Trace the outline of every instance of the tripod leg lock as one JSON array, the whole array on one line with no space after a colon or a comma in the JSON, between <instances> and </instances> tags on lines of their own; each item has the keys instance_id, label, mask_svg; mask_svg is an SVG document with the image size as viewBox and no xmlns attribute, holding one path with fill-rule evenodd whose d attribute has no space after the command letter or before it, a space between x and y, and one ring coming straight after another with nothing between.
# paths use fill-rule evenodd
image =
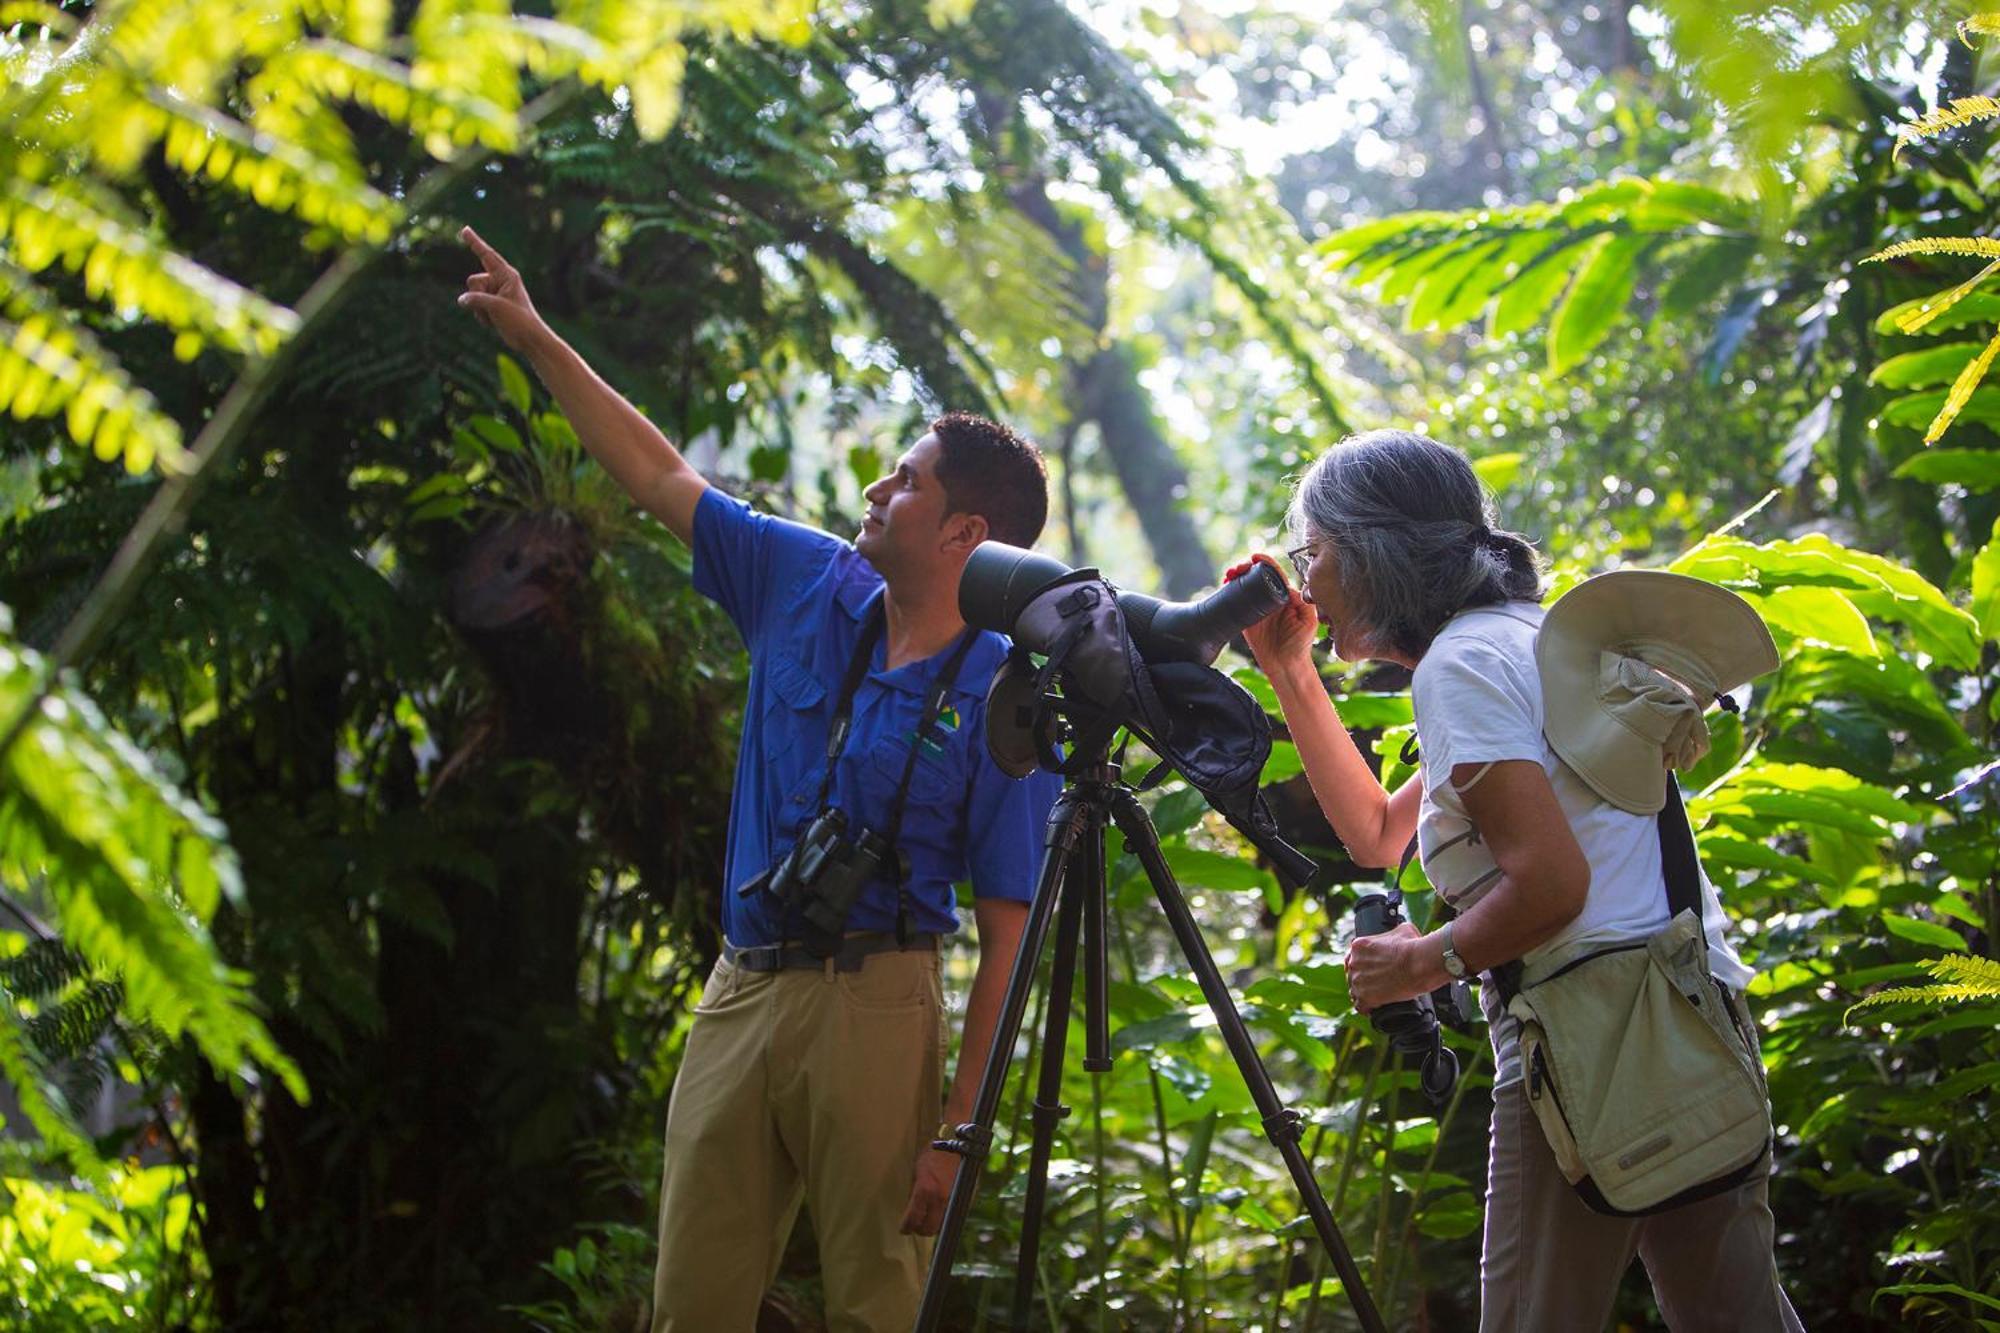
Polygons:
<instances>
[{"instance_id":1,"label":"tripod leg lock","mask_svg":"<svg viewBox=\"0 0 2000 1333\"><path fill-rule=\"evenodd\" d=\"M1039 1131L1045 1129L1052 1131L1056 1124L1070 1114L1072 1107L1058 1103L1049 1105L1036 1100L1031 1106L1031 1121L1033 1128Z\"/></svg>"},{"instance_id":2,"label":"tripod leg lock","mask_svg":"<svg viewBox=\"0 0 2000 1333\"><path fill-rule=\"evenodd\" d=\"M1290 1108L1284 1108L1275 1114L1263 1118L1261 1122L1265 1133L1270 1142L1281 1147L1289 1143L1297 1143L1302 1137L1302 1118L1299 1112Z\"/></svg>"},{"instance_id":3,"label":"tripod leg lock","mask_svg":"<svg viewBox=\"0 0 2000 1333\"><path fill-rule=\"evenodd\" d=\"M993 1133L991 1129L976 1123L964 1123L954 1126L951 1137L934 1139L931 1145L934 1149L952 1153L965 1157L986 1157L990 1151L993 1140Z\"/></svg>"}]
</instances>

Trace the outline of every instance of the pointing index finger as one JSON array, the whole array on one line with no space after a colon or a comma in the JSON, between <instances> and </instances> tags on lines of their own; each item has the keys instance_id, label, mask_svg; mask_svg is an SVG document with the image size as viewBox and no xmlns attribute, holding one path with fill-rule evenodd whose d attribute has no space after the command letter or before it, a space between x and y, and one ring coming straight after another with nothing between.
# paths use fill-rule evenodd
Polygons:
<instances>
[{"instance_id":1,"label":"pointing index finger","mask_svg":"<svg viewBox=\"0 0 2000 1333\"><path fill-rule=\"evenodd\" d=\"M468 225L462 228L460 236L466 242L489 272L497 275L503 273L507 267L506 261L493 247L483 240L473 228Z\"/></svg>"}]
</instances>

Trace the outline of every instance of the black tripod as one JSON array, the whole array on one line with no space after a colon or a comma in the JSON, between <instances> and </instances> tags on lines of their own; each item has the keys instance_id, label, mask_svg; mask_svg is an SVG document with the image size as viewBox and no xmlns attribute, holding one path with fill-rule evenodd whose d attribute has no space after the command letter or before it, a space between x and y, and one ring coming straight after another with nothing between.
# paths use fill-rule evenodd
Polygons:
<instances>
[{"instance_id":1,"label":"black tripod","mask_svg":"<svg viewBox=\"0 0 2000 1333\"><path fill-rule=\"evenodd\" d=\"M1144 869L1257 1108L1266 1135L1279 1151L1366 1333L1381 1333L1385 1328L1300 1146L1300 1116L1282 1105L1166 860L1150 817L1109 757L1108 735L1093 752L1062 766L1070 779L1050 814L1038 884L987 1057L971 1119L934 1145L964 1158L956 1177L931 1262L916 1327L920 1333L936 1330L955 1253L993 1136L994 1119L1052 917L1056 927L1046 1026L1032 1120L1032 1148L1012 1309L1013 1327L1026 1328L1032 1300L1042 1210L1054 1128L1070 1109L1059 1102L1079 936L1084 947L1086 1071L1110 1069L1106 981L1106 865L1102 832L1114 823Z\"/></svg>"}]
</instances>

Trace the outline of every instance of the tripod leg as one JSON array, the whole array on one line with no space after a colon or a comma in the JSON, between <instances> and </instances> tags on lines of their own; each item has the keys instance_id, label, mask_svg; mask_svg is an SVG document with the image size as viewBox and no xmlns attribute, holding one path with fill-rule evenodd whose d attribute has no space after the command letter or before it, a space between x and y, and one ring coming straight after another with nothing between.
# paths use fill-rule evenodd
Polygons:
<instances>
[{"instance_id":1,"label":"tripod leg","mask_svg":"<svg viewBox=\"0 0 2000 1333\"><path fill-rule=\"evenodd\" d=\"M1038 1085L1032 1109L1032 1139L1014 1289L1012 1323L1016 1329L1028 1327L1036 1279L1039 1242L1053 1138L1057 1122L1068 1115L1070 1108L1061 1103L1063 1067L1071 1011L1074 970L1081 914L1088 910L1089 876L1073 874L1065 878L1057 923ZM1093 818L1085 831L1081 855L1088 856L1091 846L1101 847L1097 821Z\"/></svg>"},{"instance_id":2,"label":"tripod leg","mask_svg":"<svg viewBox=\"0 0 2000 1333\"><path fill-rule=\"evenodd\" d=\"M1067 861L1086 828L1095 826L1091 802L1067 789L1051 810L1045 833L1045 853L1030 909L986 1059L970 1122L955 1127L954 1137L935 1144L964 1158L957 1173L934 1248L915 1327L918 1333L929 1333L937 1327L953 1260L992 1140L992 1127L1040 958L1061 891Z\"/></svg>"},{"instance_id":3,"label":"tripod leg","mask_svg":"<svg viewBox=\"0 0 2000 1333\"><path fill-rule=\"evenodd\" d=\"M1082 1067L1089 1073L1109 1072L1113 1063L1110 1053L1107 956L1107 880L1103 840L1093 833L1080 853L1082 860L1078 870L1083 876L1083 953L1085 989L1085 1056Z\"/></svg>"},{"instance_id":4,"label":"tripod leg","mask_svg":"<svg viewBox=\"0 0 2000 1333\"><path fill-rule=\"evenodd\" d=\"M1365 1333L1386 1333L1386 1329L1300 1146L1300 1116L1281 1104L1252 1040L1167 863L1148 813L1130 790L1119 788L1112 792L1112 817L1144 868L1183 953L1193 971L1262 1120L1263 1130L1283 1159L1316 1230L1333 1263Z\"/></svg>"}]
</instances>

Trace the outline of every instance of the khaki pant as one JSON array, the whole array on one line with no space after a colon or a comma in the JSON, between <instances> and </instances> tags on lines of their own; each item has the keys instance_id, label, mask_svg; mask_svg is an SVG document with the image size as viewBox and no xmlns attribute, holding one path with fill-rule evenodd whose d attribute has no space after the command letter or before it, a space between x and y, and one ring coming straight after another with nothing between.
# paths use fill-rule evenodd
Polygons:
<instances>
[{"instance_id":1,"label":"khaki pant","mask_svg":"<svg viewBox=\"0 0 2000 1333\"><path fill-rule=\"evenodd\" d=\"M940 961L936 950L874 954L854 973L796 970L754 974L719 961L700 1000L668 1112L653 1333L750 1333L763 1295L775 1275L802 1199L808 1207L819 1243L829 1330L878 1333L912 1326L931 1249L930 1239L899 1234L917 1160L941 1120L944 1032Z\"/></svg>"},{"instance_id":2,"label":"khaki pant","mask_svg":"<svg viewBox=\"0 0 2000 1333\"><path fill-rule=\"evenodd\" d=\"M1763 1177L1730 1192L1649 1217L1628 1219L1594 1213L1566 1182L1529 1103L1524 1081L1495 1089L1482 1265L1480 1333L1599 1333L1608 1320L1622 1278L1636 1253L1645 1265L1663 1316L1674 1333L1804 1333L1780 1285L1773 1256L1773 1221Z\"/></svg>"}]
</instances>

